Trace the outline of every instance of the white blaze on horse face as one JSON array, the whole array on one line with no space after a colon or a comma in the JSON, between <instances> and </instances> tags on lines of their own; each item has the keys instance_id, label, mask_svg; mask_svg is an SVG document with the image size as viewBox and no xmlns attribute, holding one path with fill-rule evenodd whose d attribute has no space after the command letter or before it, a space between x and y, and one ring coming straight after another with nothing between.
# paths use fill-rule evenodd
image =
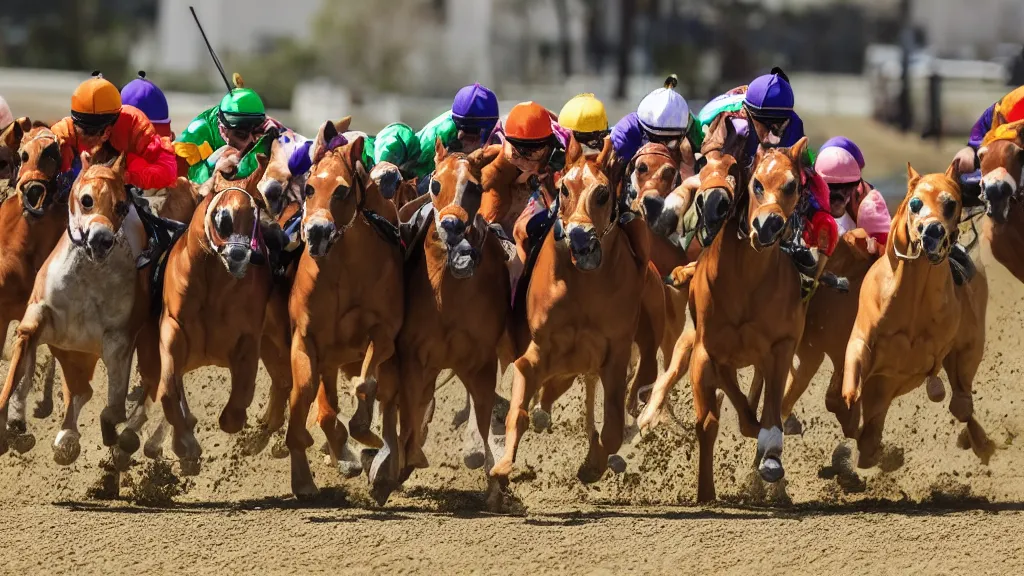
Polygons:
<instances>
[{"instance_id":1,"label":"white blaze on horse face","mask_svg":"<svg viewBox=\"0 0 1024 576\"><path fill-rule=\"evenodd\" d=\"M1017 189L1017 182L1005 167L1000 166L984 175L982 179L982 188L998 187L1000 183L1006 183L1012 191ZM1024 178L1024 172L1022 172L1022 178Z\"/></svg>"}]
</instances>

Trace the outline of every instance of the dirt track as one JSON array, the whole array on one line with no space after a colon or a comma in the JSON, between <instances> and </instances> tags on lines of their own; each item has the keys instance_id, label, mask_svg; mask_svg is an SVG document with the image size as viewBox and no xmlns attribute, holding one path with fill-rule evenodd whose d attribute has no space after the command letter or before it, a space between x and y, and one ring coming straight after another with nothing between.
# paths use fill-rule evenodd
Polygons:
<instances>
[{"instance_id":1,"label":"dirt track","mask_svg":"<svg viewBox=\"0 0 1024 576\"><path fill-rule=\"evenodd\" d=\"M767 568L799 573L847 572L1019 573L1024 554L1019 534L1024 525L1024 407L1022 333L1024 288L998 265L988 265L991 293L987 353L975 384L977 414L1000 449L986 468L955 445L959 430L945 406L928 402L922 390L898 400L888 420L885 439L891 448L885 469L866 472L863 492L845 493L829 475L831 454L842 434L823 404L825 378L820 375L797 407L805 426L804 436L786 438L786 487L766 490L749 476L755 443L739 439L734 413L727 403L716 458L720 507L694 507L696 451L688 386L680 386L672 400L678 419L623 448L628 471L585 487L574 476L585 450L580 392L556 405L554 432L526 435L511 487L526 509L525 515L495 516L484 513L482 472L465 470L460 461L461 432L448 425L463 396L457 383L443 389L427 449L433 467L416 473L383 510L369 503L364 478L345 481L312 449L309 454L324 496L314 506L302 506L289 495L288 460L275 460L267 450L255 457L241 456L235 440L216 429L216 418L227 397L226 372L198 370L186 379L191 405L200 418L200 438L205 450L202 472L170 508L146 508L124 500L98 500L92 495L103 457L97 420L106 384L102 367L96 372L96 396L83 412L83 454L76 464L65 469L54 464L49 446L59 425L60 405L49 418L29 421L40 442L31 452L0 457L0 480L6 488L0 499L0 564L6 572L225 572L398 571L505 572L528 569L561 572L719 572L764 574ZM122 499L155 485L150 463L142 462L125 475ZM262 411L267 385L263 371L251 419Z\"/></svg>"}]
</instances>

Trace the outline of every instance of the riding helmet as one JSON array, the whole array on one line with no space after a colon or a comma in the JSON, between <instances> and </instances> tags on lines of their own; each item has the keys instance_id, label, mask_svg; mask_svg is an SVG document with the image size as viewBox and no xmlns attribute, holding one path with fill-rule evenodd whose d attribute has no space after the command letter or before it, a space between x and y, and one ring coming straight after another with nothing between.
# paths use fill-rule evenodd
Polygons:
<instances>
[{"instance_id":1,"label":"riding helmet","mask_svg":"<svg viewBox=\"0 0 1024 576\"><path fill-rule=\"evenodd\" d=\"M97 71L93 73L93 77L78 86L72 95L71 102L72 117L75 124L85 127L105 127L116 120L121 110L122 103L120 93L117 88Z\"/></svg>"},{"instance_id":2,"label":"riding helmet","mask_svg":"<svg viewBox=\"0 0 1024 576\"><path fill-rule=\"evenodd\" d=\"M788 78L782 70L776 67L769 74L760 76L751 82L748 87L744 101L746 107L754 117L769 119L787 119L791 116L794 105L794 94Z\"/></svg>"},{"instance_id":3,"label":"riding helmet","mask_svg":"<svg viewBox=\"0 0 1024 576\"><path fill-rule=\"evenodd\" d=\"M229 128L235 129L252 130L263 124L266 119L265 107L259 95L251 89L242 87L241 76L234 74L236 88L222 98L218 110L218 116L221 122Z\"/></svg>"},{"instance_id":4,"label":"riding helmet","mask_svg":"<svg viewBox=\"0 0 1024 576\"><path fill-rule=\"evenodd\" d=\"M568 101L561 110L558 117L558 124L567 129L580 133L590 133L607 131L609 129L607 115L603 103L590 93L584 93L576 96Z\"/></svg>"},{"instance_id":5,"label":"riding helmet","mask_svg":"<svg viewBox=\"0 0 1024 576\"><path fill-rule=\"evenodd\" d=\"M516 143L538 143L553 137L553 131L551 126L552 116L545 107L531 101L518 104L512 108L505 122L504 129L506 139Z\"/></svg>"},{"instance_id":6,"label":"riding helmet","mask_svg":"<svg viewBox=\"0 0 1024 576\"><path fill-rule=\"evenodd\" d=\"M825 146L819 152L814 165L815 170L827 184L846 184L858 182L862 177L861 168L854 154L840 146Z\"/></svg>"},{"instance_id":7,"label":"riding helmet","mask_svg":"<svg viewBox=\"0 0 1024 576\"><path fill-rule=\"evenodd\" d=\"M682 135L687 129L690 119L689 108L686 101L675 89L678 82L674 74L666 80L664 87L654 90L642 99L637 110L637 117L642 127L649 133L659 136L669 136Z\"/></svg>"},{"instance_id":8,"label":"riding helmet","mask_svg":"<svg viewBox=\"0 0 1024 576\"><path fill-rule=\"evenodd\" d=\"M145 71L140 71L138 77L127 84L121 89L121 97L123 104L131 105L143 112L162 136L170 136L170 126L169 109L165 94L153 83L147 79Z\"/></svg>"},{"instance_id":9,"label":"riding helmet","mask_svg":"<svg viewBox=\"0 0 1024 576\"><path fill-rule=\"evenodd\" d=\"M459 90L456 95L452 107L452 118L461 129L472 128L488 132L492 130L498 119L499 114L498 101L496 96L492 91L478 83L474 83Z\"/></svg>"}]
</instances>

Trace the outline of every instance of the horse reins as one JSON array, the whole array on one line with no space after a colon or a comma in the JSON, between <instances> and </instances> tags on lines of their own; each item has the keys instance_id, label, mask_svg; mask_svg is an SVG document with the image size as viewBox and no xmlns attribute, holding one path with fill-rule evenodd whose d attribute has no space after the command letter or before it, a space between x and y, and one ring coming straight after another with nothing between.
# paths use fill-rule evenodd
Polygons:
<instances>
[{"instance_id":1,"label":"horse reins","mask_svg":"<svg viewBox=\"0 0 1024 576\"><path fill-rule=\"evenodd\" d=\"M246 195L252 205L254 213L254 222L252 231L250 235L250 240L249 247L251 251L261 251L261 236L259 227L260 217L260 208L254 197L245 189L235 186L230 186L217 191L211 199L204 218L204 230L207 240L212 248L214 245L213 238L210 232L209 224L210 220L210 215L214 207L219 196L228 191L239 191Z\"/></svg>"}]
</instances>

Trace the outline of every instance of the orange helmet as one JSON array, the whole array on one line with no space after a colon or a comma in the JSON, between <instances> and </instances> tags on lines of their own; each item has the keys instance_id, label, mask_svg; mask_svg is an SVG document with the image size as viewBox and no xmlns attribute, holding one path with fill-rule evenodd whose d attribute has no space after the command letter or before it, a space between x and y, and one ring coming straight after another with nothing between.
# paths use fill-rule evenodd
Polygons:
<instances>
[{"instance_id":1,"label":"orange helmet","mask_svg":"<svg viewBox=\"0 0 1024 576\"><path fill-rule=\"evenodd\" d=\"M73 113L89 115L108 115L120 113L122 102L119 90L109 81L103 78L97 71L93 77L79 85L74 92L71 99L71 109Z\"/></svg>"},{"instance_id":2,"label":"orange helmet","mask_svg":"<svg viewBox=\"0 0 1024 576\"><path fill-rule=\"evenodd\" d=\"M518 104L512 108L505 122L504 131L507 139L515 141L539 141L549 138L553 135L551 114L543 106L531 101Z\"/></svg>"}]
</instances>

